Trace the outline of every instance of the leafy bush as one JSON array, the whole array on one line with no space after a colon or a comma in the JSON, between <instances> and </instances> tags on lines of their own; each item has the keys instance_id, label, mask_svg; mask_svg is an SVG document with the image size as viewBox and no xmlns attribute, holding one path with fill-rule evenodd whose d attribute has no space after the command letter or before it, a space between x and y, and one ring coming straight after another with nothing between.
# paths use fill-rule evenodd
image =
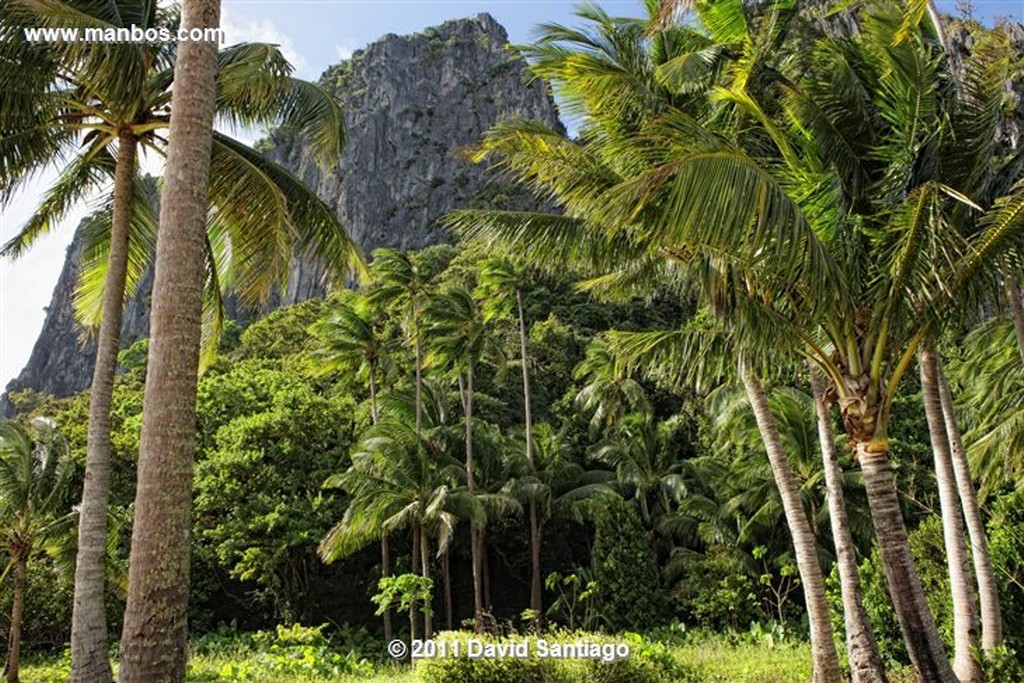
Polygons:
<instances>
[{"instance_id":1,"label":"leafy bush","mask_svg":"<svg viewBox=\"0 0 1024 683\"><path fill-rule=\"evenodd\" d=\"M665 645L649 641L636 634L627 634L619 638L584 632L552 632L540 636L496 638L465 632L443 632L435 640L439 647L446 647L446 656L420 660L416 670L423 683L659 683L671 681L695 682L700 680L681 667ZM579 641L603 648L608 658L572 658L540 657L544 647L551 651L556 647L574 644ZM467 657L466 647L470 639L488 645L515 646L524 647L530 656ZM625 643L629 648L629 656L615 659L614 646ZM452 644L460 645L459 656L452 656Z\"/></svg>"},{"instance_id":2,"label":"leafy bush","mask_svg":"<svg viewBox=\"0 0 1024 683\"><path fill-rule=\"evenodd\" d=\"M595 540L592 554L595 610L600 621L611 631L630 629L642 630L652 627L661 621L667 610L667 596L661 585L657 562L652 545L636 511L629 503L619 499L611 499L595 514Z\"/></svg>"},{"instance_id":3,"label":"leafy bush","mask_svg":"<svg viewBox=\"0 0 1024 683\"><path fill-rule=\"evenodd\" d=\"M221 679L237 681L271 680L277 676L308 677L312 679L320 679L348 674L370 676L373 672L373 666L353 650L343 653L331 649L329 640L323 632L327 625L308 627L296 624L290 627L278 625L275 632L258 632L252 636L252 642L258 650L255 656L230 662L222 666L219 672Z\"/></svg>"}]
</instances>

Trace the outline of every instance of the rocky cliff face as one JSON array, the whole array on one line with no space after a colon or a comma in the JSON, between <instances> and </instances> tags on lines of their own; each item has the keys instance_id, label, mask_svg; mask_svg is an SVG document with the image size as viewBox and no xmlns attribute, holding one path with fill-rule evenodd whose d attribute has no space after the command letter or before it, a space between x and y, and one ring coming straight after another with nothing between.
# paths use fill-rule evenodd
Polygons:
<instances>
[{"instance_id":1,"label":"rocky cliff face","mask_svg":"<svg viewBox=\"0 0 1024 683\"><path fill-rule=\"evenodd\" d=\"M344 62L328 69L320 80L341 102L346 118L347 144L337 169L328 174L320 173L300 143L286 133L275 133L265 144L267 154L302 177L337 213L367 254L377 247L421 248L448 239L436 220L455 207L491 205L526 209L532 201L463 158L460 150L480 139L487 129L505 118L523 117L560 127L554 104L541 82L528 83L523 62L509 52L506 32L491 16L482 13L473 19L456 20L411 36L387 35ZM71 245L44 324L27 366L6 390L31 389L64 396L87 388L95 355L90 342L80 342L81 333L72 318L71 303L80 250L77 237ZM309 260L296 259L287 290L282 294L280 305L295 303L324 293L320 270ZM148 335L147 283L128 305L122 334L125 345Z\"/></svg>"}]
</instances>

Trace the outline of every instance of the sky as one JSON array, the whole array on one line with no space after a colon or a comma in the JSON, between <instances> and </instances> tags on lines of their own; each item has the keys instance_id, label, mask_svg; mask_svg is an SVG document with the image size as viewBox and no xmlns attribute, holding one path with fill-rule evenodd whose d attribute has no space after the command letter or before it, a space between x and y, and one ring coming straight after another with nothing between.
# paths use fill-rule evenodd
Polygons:
<instances>
[{"instance_id":1,"label":"sky","mask_svg":"<svg viewBox=\"0 0 1024 683\"><path fill-rule=\"evenodd\" d=\"M571 25L576 1L526 0L222 0L222 23L228 44L246 41L277 43L302 78L316 79L324 70L387 33L404 34L418 32L449 19L474 16L482 12L490 13L507 31L512 43L529 43L538 24L551 21ZM85 204L69 214L63 223L33 246L30 252L16 261L0 260L0 391L25 365L38 335L75 228L92 207ZM7 205L0 208L0 241L6 242L28 219L56 172L52 170L35 178ZM1024 0L973 0L974 14L987 24L999 15L1024 20ZM640 16L641 0L603 0L599 3L614 15ZM938 0L939 10L955 13L957 0ZM160 172L156 160L143 159L144 171Z\"/></svg>"}]
</instances>

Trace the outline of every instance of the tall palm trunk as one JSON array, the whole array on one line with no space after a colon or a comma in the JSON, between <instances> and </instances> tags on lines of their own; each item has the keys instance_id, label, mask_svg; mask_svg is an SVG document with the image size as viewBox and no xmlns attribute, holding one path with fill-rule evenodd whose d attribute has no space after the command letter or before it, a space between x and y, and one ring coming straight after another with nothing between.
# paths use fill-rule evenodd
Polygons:
<instances>
[{"instance_id":1,"label":"tall palm trunk","mask_svg":"<svg viewBox=\"0 0 1024 683\"><path fill-rule=\"evenodd\" d=\"M824 390L820 379L812 367L811 379L827 492L830 522L836 551L836 558L839 575L848 654L852 683L884 683L888 680L871 624L864 607L855 547L846 512L842 476L836 451L828 410L824 401Z\"/></svg>"},{"instance_id":2,"label":"tall palm trunk","mask_svg":"<svg viewBox=\"0 0 1024 683\"><path fill-rule=\"evenodd\" d=\"M920 680L937 683L956 683L957 679L946 656L933 616L927 604L910 549L905 525L903 520L894 478L888 459L888 442L884 435L872 440L860 438L853 434L858 462L861 466L868 500L888 589L909 656Z\"/></svg>"},{"instance_id":3,"label":"tall palm trunk","mask_svg":"<svg viewBox=\"0 0 1024 683\"><path fill-rule=\"evenodd\" d=\"M522 289L516 288L516 296L521 353L522 377L523 384L526 455L529 466L534 471L531 395L528 362L527 334L522 294ZM540 564L541 538L541 530L538 523L536 500L530 500L528 504L531 562L531 594L530 607L539 623L543 615L541 568Z\"/></svg>"},{"instance_id":4,"label":"tall palm trunk","mask_svg":"<svg viewBox=\"0 0 1024 683\"><path fill-rule=\"evenodd\" d=\"M453 626L453 613L452 594L449 551L447 547L442 554L442 564L443 584L446 625L446 630L452 630Z\"/></svg>"},{"instance_id":5,"label":"tall palm trunk","mask_svg":"<svg viewBox=\"0 0 1024 683\"><path fill-rule=\"evenodd\" d=\"M414 340L415 354L415 408L416 412L415 419L415 428L417 439L421 436L423 404L422 401L422 388L423 384L422 371L423 359L421 333L417 307L414 301L413 306L413 319L415 342Z\"/></svg>"},{"instance_id":6,"label":"tall palm trunk","mask_svg":"<svg viewBox=\"0 0 1024 683\"><path fill-rule=\"evenodd\" d=\"M412 532L411 574L420 574L420 563L421 557L420 544L421 542L420 527L418 523L413 523ZM410 638L414 640L421 637L418 630L418 621L417 617L418 607L418 601L413 600L410 605Z\"/></svg>"},{"instance_id":7,"label":"tall palm trunk","mask_svg":"<svg viewBox=\"0 0 1024 683\"><path fill-rule=\"evenodd\" d=\"M936 479L941 509L943 531L951 589L954 626L954 671L961 682L979 681L981 677L980 667L973 654L978 646L978 610L974 595L974 582L967 557L965 535L939 393L936 359L933 349L926 345L922 347L919 359L923 399L934 456Z\"/></svg>"},{"instance_id":8,"label":"tall palm trunk","mask_svg":"<svg viewBox=\"0 0 1024 683\"><path fill-rule=\"evenodd\" d=\"M114 187L108 268L104 286L102 315L97 342L97 351L90 393L86 464L79 517L71 637L72 665L70 680L74 683L108 683L112 680L105 608L105 569L111 450L111 407L119 346L127 268L129 232L136 161L137 140L128 128L120 132Z\"/></svg>"},{"instance_id":9,"label":"tall palm trunk","mask_svg":"<svg viewBox=\"0 0 1024 683\"><path fill-rule=\"evenodd\" d=\"M425 579L431 579L430 558L430 548L428 531L425 526L420 526L421 541L420 545L422 577ZM423 607L424 633L422 638L429 639L432 635L432 600L425 600Z\"/></svg>"},{"instance_id":10,"label":"tall palm trunk","mask_svg":"<svg viewBox=\"0 0 1024 683\"><path fill-rule=\"evenodd\" d=\"M834 642L821 569L817 557L815 539L800 499L799 488L788 459L765 393L757 377L746 367L742 371L744 385L760 431L783 505L786 520L793 542L797 565L804 591L808 613L815 683L833 683L841 680L839 661Z\"/></svg>"},{"instance_id":11,"label":"tall palm trunk","mask_svg":"<svg viewBox=\"0 0 1024 683\"><path fill-rule=\"evenodd\" d=\"M181 42L175 65L167 161L159 224L152 303L150 338L130 562L129 589L122 636L119 680L123 683L170 683L184 680L187 652L187 611L189 575L192 480L196 410L196 396L205 269L204 248L214 111L216 100L217 43L211 42ZM181 25L184 30L218 27L220 0L183 0Z\"/></svg>"},{"instance_id":12,"label":"tall palm trunk","mask_svg":"<svg viewBox=\"0 0 1024 683\"><path fill-rule=\"evenodd\" d=\"M27 579L27 555L14 557L14 576L13 599L8 644L8 656L6 666L6 677L9 683L15 683L19 682L21 639L25 594Z\"/></svg>"},{"instance_id":13,"label":"tall palm trunk","mask_svg":"<svg viewBox=\"0 0 1024 683\"><path fill-rule=\"evenodd\" d=\"M473 401L474 383L473 364L469 363L466 371L465 389L463 393L463 402L465 421L465 434L467 489L471 495L475 490L475 482L473 448ZM481 556L481 530L471 522L471 559L474 594L474 627L479 632L482 627L483 601Z\"/></svg>"},{"instance_id":14,"label":"tall palm trunk","mask_svg":"<svg viewBox=\"0 0 1024 683\"><path fill-rule=\"evenodd\" d=\"M1002 643L1002 625L1000 604L997 584L988 546L984 523L971 476L956 417L952 395L939 358L936 357L937 376L943 415L950 448L954 476L967 525L968 537L978 585L982 632L982 649L988 655Z\"/></svg>"},{"instance_id":15,"label":"tall palm trunk","mask_svg":"<svg viewBox=\"0 0 1024 683\"><path fill-rule=\"evenodd\" d=\"M371 405L371 421L375 427L379 421L379 413L377 399L376 374L376 364L372 362L369 365L369 385ZM381 540L381 577L388 577L391 573L389 539L386 531L384 531ZM393 636L392 615L390 607L384 609L383 618L385 641L390 642Z\"/></svg>"}]
</instances>

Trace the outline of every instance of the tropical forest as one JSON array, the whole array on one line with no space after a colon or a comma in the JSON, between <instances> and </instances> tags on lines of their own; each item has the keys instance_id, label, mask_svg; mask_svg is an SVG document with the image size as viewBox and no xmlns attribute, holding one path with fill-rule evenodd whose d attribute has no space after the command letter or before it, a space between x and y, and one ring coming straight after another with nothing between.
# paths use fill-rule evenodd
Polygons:
<instances>
[{"instance_id":1,"label":"tropical forest","mask_svg":"<svg viewBox=\"0 0 1024 683\"><path fill-rule=\"evenodd\" d=\"M244 4L206 0L0 0L0 195L4 310L34 288L11 273L73 216L81 216L29 362L0 402L0 656L10 683L334 682L339 683L961 683L1024 682L1024 26L972 4L914 0L683 0L529 5L529 40L484 14L380 38L309 79L285 42L212 38ZM26 333L15 314L2 314L5 341ZM15 221L14 205L27 195L32 211Z\"/></svg>"}]
</instances>

